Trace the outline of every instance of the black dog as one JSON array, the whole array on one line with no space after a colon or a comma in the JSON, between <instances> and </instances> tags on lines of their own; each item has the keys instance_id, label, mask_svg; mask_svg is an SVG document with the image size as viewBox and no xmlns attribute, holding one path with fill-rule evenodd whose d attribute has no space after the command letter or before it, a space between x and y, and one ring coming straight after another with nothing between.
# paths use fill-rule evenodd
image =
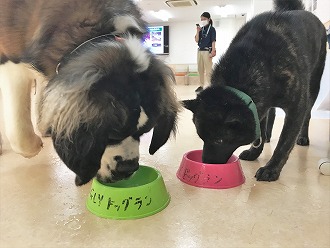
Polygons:
<instances>
[{"instance_id":1,"label":"black dog","mask_svg":"<svg viewBox=\"0 0 330 248\"><path fill-rule=\"evenodd\" d=\"M258 181L274 181L278 179L281 171L295 143L305 146L309 145L308 129L311 109L318 95L322 73L324 68L326 52L326 34L324 26L312 13L305 11L301 1L295 0L286 1L278 0L275 3L275 11L263 13L257 16L242 27L215 68L212 75L211 86L200 93L195 100L184 101L184 106L194 113L193 118L198 134L204 142L203 153L203 161L209 163L225 163L234 151L240 146L253 143L250 149L241 153L240 158L246 160L256 160L261 153L265 142L270 138L266 129L268 112L270 109L270 123L274 117L274 107L282 108L286 112L285 122L276 148L272 157L265 167L260 168L255 175ZM256 105L259 119L253 114ZM261 135L259 135L259 120L261 129Z\"/></svg>"}]
</instances>

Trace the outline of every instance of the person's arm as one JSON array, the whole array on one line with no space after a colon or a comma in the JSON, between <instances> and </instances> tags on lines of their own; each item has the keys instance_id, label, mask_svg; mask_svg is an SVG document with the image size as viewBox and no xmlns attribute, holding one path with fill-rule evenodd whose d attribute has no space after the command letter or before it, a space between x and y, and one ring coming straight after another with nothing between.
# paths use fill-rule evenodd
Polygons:
<instances>
[{"instance_id":1,"label":"person's arm","mask_svg":"<svg viewBox=\"0 0 330 248\"><path fill-rule=\"evenodd\" d=\"M198 26L196 27L197 33L196 31L195 40L197 44L199 41L199 34L201 29L200 26Z\"/></svg>"},{"instance_id":2,"label":"person's arm","mask_svg":"<svg viewBox=\"0 0 330 248\"><path fill-rule=\"evenodd\" d=\"M215 48L216 41L213 41L212 44L212 48L210 56L212 57L216 56L216 46Z\"/></svg>"},{"instance_id":3,"label":"person's arm","mask_svg":"<svg viewBox=\"0 0 330 248\"><path fill-rule=\"evenodd\" d=\"M210 55L210 57L212 57L216 56L216 33L215 28L212 35L212 49Z\"/></svg>"}]
</instances>

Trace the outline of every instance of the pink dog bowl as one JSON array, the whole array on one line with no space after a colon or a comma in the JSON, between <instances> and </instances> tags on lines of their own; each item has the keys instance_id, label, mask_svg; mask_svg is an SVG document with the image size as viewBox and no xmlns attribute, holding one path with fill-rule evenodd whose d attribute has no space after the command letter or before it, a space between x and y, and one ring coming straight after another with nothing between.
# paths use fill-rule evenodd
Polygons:
<instances>
[{"instance_id":1,"label":"pink dog bowl","mask_svg":"<svg viewBox=\"0 0 330 248\"><path fill-rule=\"evenodd\" d=\"M186 153L183 157L179 169L177 172L177 177L183 182L190 185L198 187L218 189L222 189L235 187L240 185L245 182L245 178L241 167L239 158L234 155L230 157L226 164L207 164L202 162L202 150L196 150Z\"/></svg>"}]
</instances>

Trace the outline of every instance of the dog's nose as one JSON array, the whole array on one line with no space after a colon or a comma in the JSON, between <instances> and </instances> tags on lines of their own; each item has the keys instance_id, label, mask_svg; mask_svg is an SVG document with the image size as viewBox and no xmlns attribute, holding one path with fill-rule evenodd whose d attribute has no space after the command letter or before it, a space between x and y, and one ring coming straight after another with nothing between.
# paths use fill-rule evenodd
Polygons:
<instances>
[{"instance_id":1,"label":"dog's nose","mask_svg":"<svg viewBox=\"0 0 330 248\"><path fill-rule=\"evenodd\" d=\"M204 143L203 150L202 160L204 163L215 164L225 164L231 156L235 149L229 145L212 143Z\"/></svg>"},{"instance_id":2,"label":"dog's nose","mask_svg":"<svg viewBox=\"0 0 330 248\"><path fill-rule=\"evenodd\" d=\"M120 156L118 156L114 159L117 161L117 165L115 170L112 171L112 179L117 181L120 180L125 179L131 176L134 172L138 170L139 167L138 158L131 159L127 160L122 160L124 159Z\"/></svg>"}]
</instances>

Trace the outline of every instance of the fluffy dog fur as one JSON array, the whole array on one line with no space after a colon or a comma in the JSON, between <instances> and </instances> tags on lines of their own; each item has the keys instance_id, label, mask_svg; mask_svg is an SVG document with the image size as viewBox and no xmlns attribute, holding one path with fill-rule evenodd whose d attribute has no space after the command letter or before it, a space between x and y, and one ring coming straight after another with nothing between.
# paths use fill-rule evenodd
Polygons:
<instances>
[{"instance_id":1,"label":"fluffy dog fur","mask_svg":"<svg viewBox=\"0 0 330 248\"><path fill-rule=\"evenodd\" d=\"M269 162L256 172L256 179L263 181L274 181L278 179L281 171L289 156L295 142L304 146L309 145L308 129L311 109L318 95L322 73L324 68L326 52L326 35L324 26L312 13L304 11L301 1L295 0L276 0L275 5L275 11L260 14L243 26L237 34L213 71L211 86L203 91L193 100L184 101L185 106L193 112L193 118L198 134L204 140L203 157L204 162L213 163L225 163L234 151L240 146L254 142L250 149L241 153L240 158L246 160L256 160L263 150L264 142L270 138L270 131L266 129L267 111L271 108L269 121L273 123L274 115L274 107L282 108L286 113L285 122L276 148ZM256 124L251 111L238 95L229 90L226 85L239 90L250 96L256 104L259 116L262 134L261 140L255 140Z\"/></svg>"},{"instance_id":2,"label":"fluffy dog fur","mask_svg":"<svg viewBox=\"0 0 330 248\"><path fill-rule=\"evenodd\" d=\"M138 169L139 151L139 137L153 128L154 130L149 152L153 154L166 142L170 135L176 128L176 116L179 106L172 88L174 78L171 70L141 45L141 38L145 30L145 24L138 9L132 1L114 0L26 0L20 1L2 0L0 4L0 86L3 94L6 134L14 151L26 157L35 156L41 149L42 141L34 132L31 120L30 105L30 84L38 76L49 82L41 98L39 125L41 132L51 131L55 149L60 157L69 168L76 173L76 184L81 186L96 175L101 181L108 182L120 180L129 176ZM121 38L113 36L118 34Z\"/></svg>"}]
</instances>

